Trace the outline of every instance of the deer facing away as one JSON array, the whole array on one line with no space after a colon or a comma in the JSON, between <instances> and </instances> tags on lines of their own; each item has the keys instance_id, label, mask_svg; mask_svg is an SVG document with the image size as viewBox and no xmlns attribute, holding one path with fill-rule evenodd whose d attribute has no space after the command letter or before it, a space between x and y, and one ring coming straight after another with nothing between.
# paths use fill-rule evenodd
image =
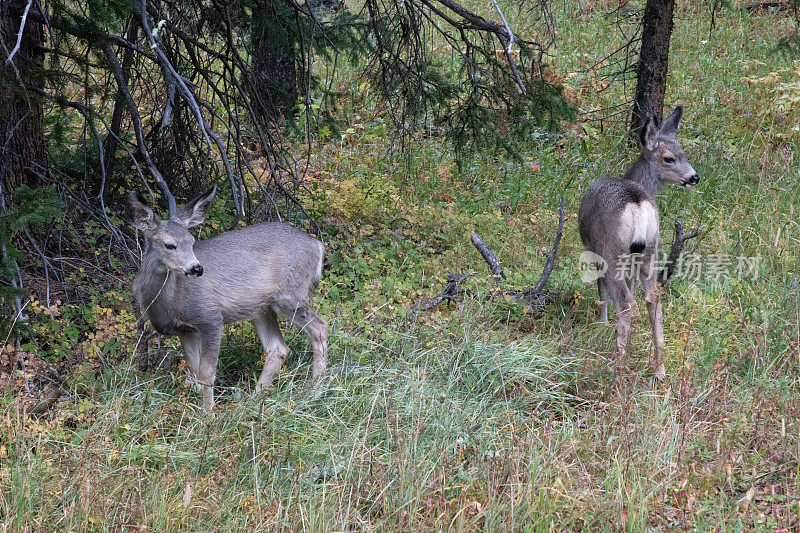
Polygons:
<instances>
[{"instance_id":1,"label":"deer facing away","mask_svg":"<svg viewBox=\"0 0 800 533\"><path fill-rule=\"evenodd\" d=\"M607 302L610 298L617 310L615 364L625 365L632 320L636 317L635 285L638 278L642 285L649 319L653 331L654 353L653 367L654 377L660 381L665 378L665 368L662 360L664 344L661 303L661 288L658 283L655 262L658 252L659 228L659 214L654 198L663 183L689 187L699 184L699 177L688 161L685 153L675 140L682 113L682 107L678 105L659 129L651 118L641 131L641 155L622 178L604 176L594 181L583 196L578 213L579 231L584 246L597 263L602 263L604 272L598 271L597 283L601 306L601 321L608 323Z\"/></svg>"},{"instance_id":2,"label":"deer facing away","mask_svg":"<svg viewBox=\"0 0 800 533\"><path fill-rule=\"evenodd\" d=\"M171 213L168 220L162 220L132 192L128 199L134 225L146 236L146 247L140 269L133 282L132 297L139 321L150 320L155 330L164 335L178 335L186 354L187 365L202 386L205 409L211 410L214 404L213 389L224 324L247 320L252 322L266 353L266 360L256 390L267 388L280 369L289 352L278 324L277 315L281 315L305 332L314 352L312 381L317 385L327 370L327 323L312 309L311 298L320 280L324 254L322 243L304 232L283 223L263 223L224 233L211 239L195 242L188 229L203 222L208 213L216 188Z\"/></svg>"}]
</instances>

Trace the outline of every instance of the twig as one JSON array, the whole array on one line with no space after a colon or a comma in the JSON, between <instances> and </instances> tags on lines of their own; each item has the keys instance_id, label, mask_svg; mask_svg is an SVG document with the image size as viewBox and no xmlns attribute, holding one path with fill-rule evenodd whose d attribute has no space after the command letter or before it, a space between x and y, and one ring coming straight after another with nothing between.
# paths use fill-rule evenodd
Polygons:
<instances>
[{"instance_id":1,"label":"twig","mask_svg":"<svg viewBox=\"0 0 800 533\"><path fill-rule=\"evenodd\" d=\"M492 0L493 3L496 9L499 14L508 34L507 40L505 44L506 59L514 75L516 81L521 90L523 95L527 93L526 89L521 79L515 63L511 55L511 47L516 39L507 22L496 0Z\"/></svg>"},{"instance_id":2,"label":"twig","mask_svg":"<svg viewBox=\"0 0 800 533\"><path fill-rule=\"evenodd\" d=\"M50 299L50 287L49 268L53 268L49 260L40 248L33 237L30 233L27 227L23 226L23 230L30 243L32 244L35 250L42 259L46 281L46 300L48 308L51 306Z\"/></svg>"},{"instance_id":3,"label":"twig","mask_svg":"<svg viewBox=\"0 0 800 533\"><path fill-rule=\"evenodd\" d=\"M410 312L415 313L421 311L427 311L437 306L444 301L453 301L455 296L462 292L460 289L460 284L464 282L472 274L458 274L452 273L447 276L447 283L443 290L434 298L417 306L412 308Z\"/></svg>"},{"instance_id":4,"label":"twig","mask_svg":"<svg viewBox=\"0 0 800 533\"><path fill-rule=\"evenodd\" d=\"M479 235L473 231L471 233L471 240L473 244L478 250L488 264L493 275L496 281L502 280L506 279L502 266L497 259L493 252L488 247Z\"/></svg>"},{"instance_id":5,"label":"twig","mask_svg":"<svg viewBox=\"0 0 800 533\"><path fill-rule=\"evenodd\" d=\"M544 269L534 289L534 294L541 294L546 284L553 269L563 231L564 219L564 205L565 203L563 194L560 199L559 214L559 222L557 231L552 250L548 254Z\"/></svg>"},{"instance_id":6,"label":"twig","mask_svg":"<svg viewBox=\"0 0 800 533\"><path fill-rule=\"evenodd\" d=\"M563 232L564 220L564 199L563 194L560 199L559 212L559 223L552 249L548 254L544 268L535 287L523 291L503 289L502 294L507 297L524 299L533 306L540 307L555 301L554 296L545 291L544 288L553 270ZM480 252L488 264L496 281L505 280L505 275L501 265L492 252L480 237L475 232L471 232L471 238L474 245Z\"/></svg>"},{"instance_id":7,"label":"twig","mask_svg":"<svg viewBox=\"0 0 800 533\"><path fill-rule=\"evenodd\" d=\"M6 65L10 65L13 61L13 57L20 49L27 18L28 14L33 3L33 0L29 0L26 6L22 17L19 31L17 37L16 43L14 47L6 60Z\"/></svg>"},{"instance_id":8,"label":"twig","mask_svg":"<svg viewBox=\"0 0 800 533\"><path fill-rule=\"evenodd\" d=\"M119 90L127 104L131 116L137 142L138 149L162 192L167 200L170 218L177 213L176 201L162 175L151 158L150 154L146 147L140 114L132 95L124 78L121 66L109 42L103 44L103 50L111 65Z\"/></svg>"},{"instance_id":9,"label":"twig","mask_svg":"<svg viewBox=\"0 0 800 533\"><path fill-rule=\"evenodd\" d=\"M213 151L212 138L220 153L227 174L230 180L234 203L236 204L238 216L244 217L244 206L233 171L230 164L230 158L224 145L219 137L208 124L205 119L194 95L188 87L186 81L175 69L161 48L150 27L147 14L146 0L140 0L142 13L142 24L146 35L157 55L158 63L162 70L169 90L170 84L169 77L177 86L185 100L192 110L201 129L209 149ZM174 93L174 86L171 91Z\"/></svg>"},{"instance_id":10,"label":"twig","mask_svg":"<svg viewBox=\"0 0 800 533\"><path fill-rule=\"evenodd\" d=\"M685 242L690 239L698 237L702 234L702 229L698 228L687 235L684 234L684 229L682 221L678 218L675 219L675 239L672 245L664 268L659 274L659 281L662 286L665 286L667 282L674 272L676 266L683 249Z\"/></svg>"}]
</instances>

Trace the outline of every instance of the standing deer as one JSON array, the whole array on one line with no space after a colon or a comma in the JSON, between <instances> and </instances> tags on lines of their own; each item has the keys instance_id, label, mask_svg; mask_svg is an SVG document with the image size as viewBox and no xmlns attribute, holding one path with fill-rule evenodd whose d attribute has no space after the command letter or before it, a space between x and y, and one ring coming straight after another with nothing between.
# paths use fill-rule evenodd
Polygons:
<instances>
[{"instance_id":1,"label":"standing deer","mask_svg":"<svg viewBox=\"0 0 800 533\"><path fill-rule=\"evenodd\" d=\"M312 309L311 298L320 280L324 254L322 243L306 233L283 223L263 223L232 231L197 243L187 229L201 224L207 216L216 188L179 209L174 207L174 199L170 198L170 218L162 220L132 192L128 199L134 226L146 236L146 247L139 272L133 282L132 297L139 321L150 320L155 330L163 335L178 335L186 354L187 365L202 386L204 406L209 412L214 406L213 390L224 324L247 320L252 322L266 353L266 360L256 390L267 388L280 369L289 351L279 328L277 313L286 318L306 333L314 353L312 380L317 385L327 370L327 323Z\"/></svg>"},{"instance_id":2,"label":"standing deer","mask_svg":"<svg viewBox=\"0 0 800 533\"><path fill-rule=\"evenodd\" d=\"M659 129L651 118L641 130L641 155L622 178L603 176L594 181L583 196L578 215L580 236L588 255L606 270L598 272L597 283L601 306L601 320L608 324L607 303L609 297L617 309L615 364L626 366L626 355L632 320L637 316L634 294L636 278L641 280L649 319L653 331L654 353L653 369L655 378L662 382L666 373L662 359L664 346L661 303L661 288L658 284L655 262L657 258L659 235L659 214L654 198L664 182L689 187L698 184L700 179L675 139L682 114L682 107L678 105Z\"/></svg>"}]
</instances>

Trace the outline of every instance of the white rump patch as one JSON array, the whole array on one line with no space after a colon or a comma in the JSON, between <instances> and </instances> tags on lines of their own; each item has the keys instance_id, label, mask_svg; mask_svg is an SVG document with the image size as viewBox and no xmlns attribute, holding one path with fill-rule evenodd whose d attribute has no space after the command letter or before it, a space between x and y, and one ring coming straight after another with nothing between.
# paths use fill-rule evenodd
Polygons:
<instances>
[{"instance_id":1,"label":"white rump patch","mask_svg":"<svg viewBox=\"0 0 800 533\"><path fill-rule=\"evenodd\" d=\"M651 243L657 240L659 228L658 214L653 204L648 201L643 201L639 204L629 203L622 212L620 217L619 236L620 241L628 244L640 242L641 243Z\"/></svg>"}]
</instances>

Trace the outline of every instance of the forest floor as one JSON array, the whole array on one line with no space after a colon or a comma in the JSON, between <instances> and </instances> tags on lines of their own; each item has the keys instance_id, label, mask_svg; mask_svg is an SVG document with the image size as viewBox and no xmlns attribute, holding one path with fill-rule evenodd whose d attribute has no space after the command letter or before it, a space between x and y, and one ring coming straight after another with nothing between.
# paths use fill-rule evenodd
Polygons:
<instances>
[{"instance_id":1,"label":"forest floor","mask_svg":"<svg viewBox=\"0 0 800 533\"><path fill-rule=\"evenodd\" d=\"M457 163L445 138L421 135L412 140L405 160L386 147L389 128L371 91L354 79L359 69L339 68L335 82L347 95L334 111L343 135L320 132L310 164L308 209L321 222L329 256L315 306L330 323L328 380L318 395L309 389L310 354L303 335L290 328L286 337L293 351L272 392L254 395L262 351L250 324L227 327L221 353L215 416L209 418L182 362L176 339L160 340L160 370L136 373L130 357L136 338L126 279L99 280L90 271L75 270L89 305L45 304L41 293L30 304L39 342L26 345L30 374L5 374L0 378L22 390L35 373L57 372L68 395L37 417L25 412L42 399L8 393L0 398L0 514L4 531L229 531L632 530L797 531L800 527L800 212L799 173L800 63L771 50L793 27L793 19L782 12L750 13L736 5L718 12L713 30L705 3L678 2L666 109L682 103L685 110L678 138L702 180L695 189L664 188L658 199L665 247L672 241L674 218L705 231L684 249L685 268L672 279L664 303L667 379L662 385L651 381L652 342L646 319L634 324L630 380L616 387L611 370L614 329L599 322L596 287L582 285L578 272L577 206L590 181L605 173L622 174L633 157L620 120L571 124L561 133L519 138L516 152L482 150ZM586 1L582 12L571 2L559 2L555 14L557 39L548 74L566 84L566 94L586 113L623 101L622 83L608 84L597 64L624 39L607 15L611 4ZM556 301L540 310L502 295L469 237L471 229L482 236L507 271L506 288L525 289L536 284L555 236L560 195L566 200L566 225L555 268L547 286ZM458 301L413 314L409 309L439 293L450 273L471 274ZM11 368L14 355L0 352L0 368ZM514 13L509 23L525 25Z\"/></svg>"}]
</instances>

